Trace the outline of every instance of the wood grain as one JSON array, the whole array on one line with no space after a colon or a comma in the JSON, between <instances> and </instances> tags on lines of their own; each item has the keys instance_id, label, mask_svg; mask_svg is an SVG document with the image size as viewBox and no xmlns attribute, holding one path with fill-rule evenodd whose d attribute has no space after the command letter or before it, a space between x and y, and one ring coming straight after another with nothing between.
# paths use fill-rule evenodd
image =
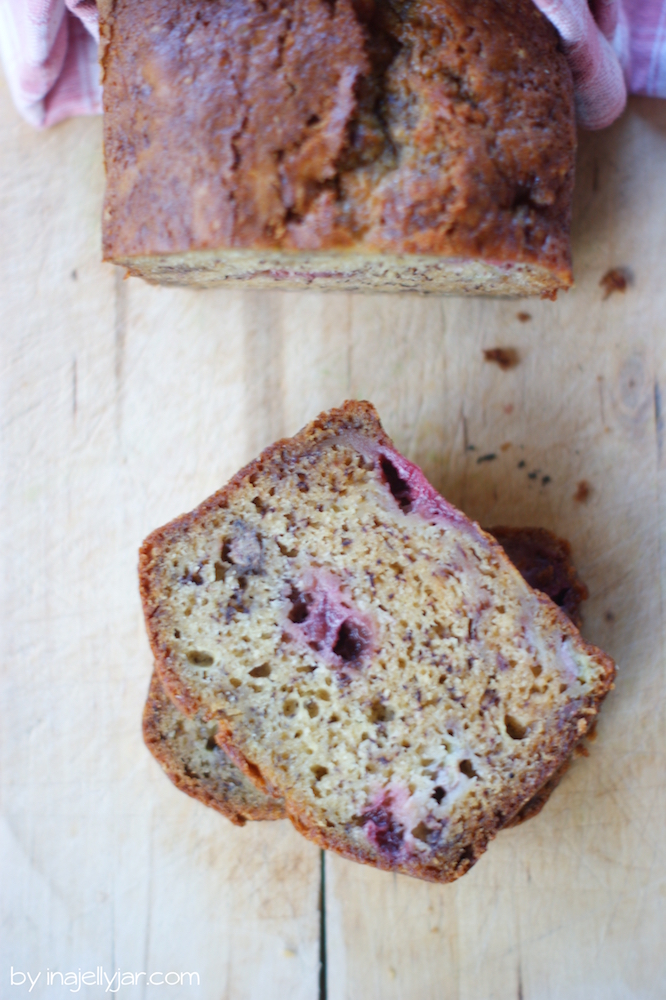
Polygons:
<instances>
[{"instance_id":1,"label":"wood grain","mask_svg":"<svg viewBox=\"0 0 666 1000\"><path fill-rule=\"evenodd\" d=\"M666 911L666 783L664 769L664 495L663 418L658 408L664 375L665 253L663 174L666 157L666 104L636 99L622 121L603 134L583 136L579 160L575 234L576 289L555 303L427 301L408 311L387 312L373 324L371 304L358 304L353 387L374 399L397 441L450 499L484 524L542 524L568 537L591 595L585 614L585 634L617 658L620 671L616 690L605 705L590 757L576 762L541 815L523 827L502 833L474 870L457 884L437 887L360 868L330 855L326 860L329 1000L396 1000L407 997L429 1000L613 1000L662 997L666 992L663 946ZM614 266L629 266L634 276L627 292L604 301L598 280ZM413 362L406 346L397 361L406 371L395 385L388 352L380 352L391 323L398 344L412 343ZM515 347L522 361L508 372L483 360L484 347ZM580 481L590 483L587 502L576 501ZM524 323L516 318L523 310L532 316ZM439 338L428 332L439 324Z\"/></svg>"},{"instance_id":2,"label":"wood grain","mask_svg":"<svg viewBox=\"0 0 666 1000\"><path fill-rule=\"evenodd\" d=\"M202 987L182 986L180 996L313 1000L318 991L320 854L284 821L237 828L171 787L142 744L139 724L151 668L137 592L137 549L147 531L206 496L248 458L257 441L247 431L248 405L264 414L273 390L267 373L245 393L245 351L262 332L261 309L250 323L242 297L164 294L129 281L99 262L99 217L103 182L100 120L75 121L40 135L19 122L3 88L0 92L0 187L2 468L2 911L0 995L5 996L11 968L43 974L31 996L67 996L70 989L44 988L47 970L196 971ZM270 422L258 420L256 433L271 434ZM146 995L144 980L129 996Z\"/></svg>"},{"instance_id":3,"label":"wood grain","mask_svg":"<svg viewBox=\"0 0 666 1000\"><path fill-rule=\"evenodd\" d=\"M666 104L635 99L622 121L605 133L582 136L575 217L576 289L554 303L306 293L199 292L151 288L99 263L99 215L103 182L99 120L75 121L38 135L19 121L0 82L0 239L2 519L2 968L4 982L14 969L197 970L203 985L177 993L209 1000L315 1000L319 995L319 853L282 822L236 828L172 788L141 745L139 719L151 668L135 587L136 549L146 532L199 502L273 439L294 432L321 410L351 396L371 398L396 442L449 498L483 523L541 524L569 537L590 592L584 633L619 659L620 679L605 708L590 757L577 762L538 819L500 835L473 871L455 885L436 887L326 857L327 1000L660 1000L666 993L663 941L666 928L664 581L666 349L665 214ZM603 300L600 277L615 265L633 271L628 290ZM521 362L507 372L484 360L484 348L514 347ZM586 501L574 499L582 481L590 485Z\"/></svg>"}]
</instances>

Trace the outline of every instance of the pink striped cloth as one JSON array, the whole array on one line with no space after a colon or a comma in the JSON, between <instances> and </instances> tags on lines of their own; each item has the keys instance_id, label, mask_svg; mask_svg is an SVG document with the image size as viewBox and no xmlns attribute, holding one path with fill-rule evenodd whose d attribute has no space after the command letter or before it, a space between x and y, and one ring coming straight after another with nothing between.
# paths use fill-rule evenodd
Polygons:
<instances>
[{"instance_id":1,"label":"pink striped cloth","mask_svg":"<svg viewBox=\"0 0 666 1000\"><path fill-rule=\"evenodd\" d=\"M601 128L611 123L624 109L627 92L666 97L666 0L533 0L559 31L574 75L578 120L586 128ZM0 55L18 112L31 124L42 129L73 115L94 114L101 111L101 94L97 61L97 13L95 0L0 0Z\"/></svg>"}]
</instances>

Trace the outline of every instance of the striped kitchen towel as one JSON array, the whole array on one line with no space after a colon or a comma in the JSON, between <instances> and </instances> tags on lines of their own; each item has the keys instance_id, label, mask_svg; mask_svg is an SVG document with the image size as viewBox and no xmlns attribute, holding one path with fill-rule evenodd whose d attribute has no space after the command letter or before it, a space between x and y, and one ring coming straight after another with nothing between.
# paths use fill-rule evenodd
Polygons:
<instances>
[{"instance_id":1,"label":"striped kitchen towel","mask_svg":"<svg viewBox=\"0 0 666 1000\"><path fill-rule=\"evenodd\" d=\"M623 110L627 92L666 97L666 0L533 0L559 31L574 76L578 121L586 128L601 128L611 123ZM94 0L0 0L0 55L15 103L24 118L37 127L47 127L73 115L98 113L101 109L101 93L96 55L97 33L97 12Z\"/></svg>"}]
</instances>

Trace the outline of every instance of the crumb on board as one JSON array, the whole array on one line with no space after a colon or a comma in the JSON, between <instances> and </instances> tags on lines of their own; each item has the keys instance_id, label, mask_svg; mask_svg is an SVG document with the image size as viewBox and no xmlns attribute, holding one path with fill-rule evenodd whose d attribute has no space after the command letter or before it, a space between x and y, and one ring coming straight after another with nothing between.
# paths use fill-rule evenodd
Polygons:
<instances>
[{"instance_id":1,"label":"crumb on board","mask_svg":"<svg viewBox=\"0 0 666 1000\"><path fill-rule=\"evenodd\" d=\"M503 452L507 451L512 446L512 442L508 441L506 441L500 446L500 450Z\"/></svg>"},{"instance_id":2,"label":"crumb on board","mask_svg":"<svg viewBox=\"0 0 666 1000\"><path fill-rule=\"evenodd\" d=\"M516 318L522 323L529 322L532 318L530 313L525 311L521 311L516 314Z\"/></svg>"},{"instance_id":3,"label":"crumb on board","mask_svg":"<svg viewBox=\"0 0 666 1000\"><path fill-rule=\"evenodd\" d=\"M626 268L610 268L600 280L599 284L604 290L603 300L608 299L610 295L616 292L624 293L628 287L629 281L629 273Z\"/></svg>"},{"instance_id":4,"label":"crumb on board","mask_svg":"<svg viewBox=\"0 0 666 1000\"><path fill-rule=\"evenodd\" d=\"M584 503L588 501L592 491L592 488L587 480L580 480L577 485L576 492L574 495L574 501L580 503Z\"/></svg>"},{"instance_id":5,"label":"crumb on board","mask_svg":"<svg viewBox=\"0 0 666 1000\"><path fill-rule=\"evenodd\" d=\"M513 348L507 348L498 347L483 350L485 360L492 363L496 363L503 371L518 366L520 359L517 350Z\"/></svg>"}]
</instances>

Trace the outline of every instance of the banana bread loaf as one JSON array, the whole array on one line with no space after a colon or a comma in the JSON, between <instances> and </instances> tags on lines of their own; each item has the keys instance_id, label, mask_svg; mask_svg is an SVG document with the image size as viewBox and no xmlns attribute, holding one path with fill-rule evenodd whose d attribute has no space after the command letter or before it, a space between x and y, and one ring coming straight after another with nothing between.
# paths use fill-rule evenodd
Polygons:
<instances>
[{"instance_id":1,"label":"banana bread loaf","mask_svg":"<svg viewBox=\"0 0 666 1000\"><path fill-rule=\"evenodd\" d=\"M369 403L350 403L317 419L292 439L277 443L197 509L150 535L140 553L140 585L147 626L160 678L186 711L219 722L218 743L257 786L281 799L294 825L316 843L362 862L436 881L450 881L469 869L490 841L560 769L592 723L615 675L612 660L586 642L554 602L529 587L495 541L437 494L415 467L394 450Z\"/></svg>"},{"instance_id":2,"label":"banana bread loaf","mask_svg":"<svg viewBox=\"0 0 666 1000\"><path fill-rule=\"evenodd\" d=\"M104 257L153 282L177 284L345 288L553 296L571 284L569 233L575 147L573 82L555 30L530 0L222 0L100 0L107 184L103 220Z\"/></svg>"}]
</instances>

